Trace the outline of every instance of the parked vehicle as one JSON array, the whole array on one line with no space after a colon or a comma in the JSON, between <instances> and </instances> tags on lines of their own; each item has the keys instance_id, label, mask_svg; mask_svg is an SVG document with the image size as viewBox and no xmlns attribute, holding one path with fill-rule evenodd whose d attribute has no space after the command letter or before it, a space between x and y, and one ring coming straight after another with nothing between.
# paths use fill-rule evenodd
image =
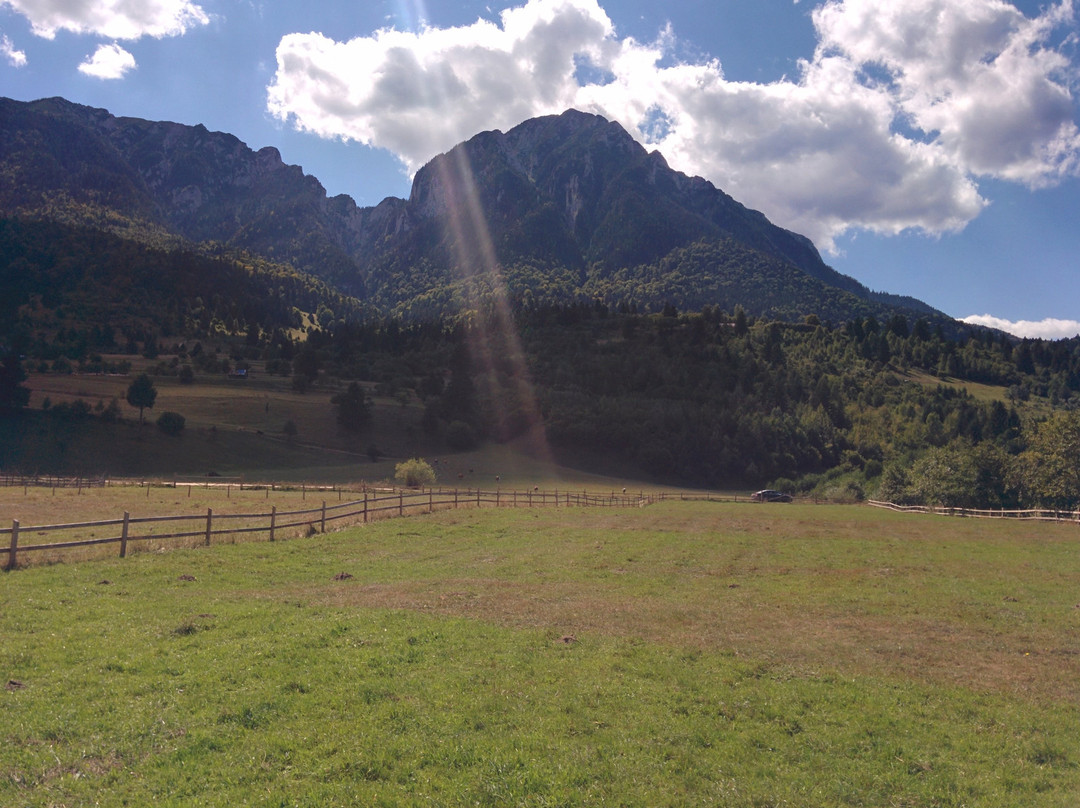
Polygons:
<instances>
[{"instance_id":1,"label":"parked vehicle","mask_svg":"<svg viewBox=\"0 0 1080 808\"><path fill-rule=\"evenodd\" d=\"M753 493L752 500L760 502L779 502L788 503L792 502L792 495L774 490L766 489Z\"/></svg>"}]
</instances>

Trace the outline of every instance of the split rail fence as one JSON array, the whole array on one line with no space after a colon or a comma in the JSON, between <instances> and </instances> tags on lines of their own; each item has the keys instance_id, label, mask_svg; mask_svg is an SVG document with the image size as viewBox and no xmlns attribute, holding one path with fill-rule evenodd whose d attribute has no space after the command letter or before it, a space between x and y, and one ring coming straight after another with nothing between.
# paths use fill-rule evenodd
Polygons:
<instances>
[{"instance_id":1,"label":"split rail fence","mask_svg":"<svg viewBox=\"0 0 1080 808\"><path fill-rule=\"evenodd\" d=\"M48 475L26 475L4 473L0 475L0 487L26 487L73 488L81 489L105 487L109 482L104 476L88 477L67 477Z\"/></svg>"},{"instance_id":2,"label":"split rail fence","mask_svg":"<svg viewBox=\"0 0 1080 808\"><path fill-rule=\"evenodd\" d=\"M193 540L208 547L216 537L256 533L266 534L272 542L286 530L299 528L310 534L327 531L327 526L349 520L354 524L376 519L465 507L640 507L660 500L680 497L667 494L591 494L587 492L447 490L364 491L363 499L331 505L324 500L319 508L278 511L275 505L269 512L217 514L209 507L205 514L132 518L127 511L119 519L48 525L23 526L15 519L9 528L0 528L0 553L7 556L5 569L17 568L20 555L38 551L56 551L104 545L118 545L120 558L126 557L129 547L142 542ZM42 535L56 535L62 540L43 543L36 539ZM34 535L36 543L25 544L23 538ZM103 531L109 535L98 536Z\"/></svg>"},{"instance_id":3,"label":"split rail fence","mask_svg":"<svg viewBox=\"0 0 1080 808\"><path fill-rule=\"evenodd\" d=\"M1049 509L1032 509L1016 510L994 509L980 509L953 507L912 505L906 506L881 501L867 500L867 504L874 507L906 513L919 513L959 517L976 518L1010 519L1080 523L1080 511L1072 511Z\"/></svg>"}]
</instances>

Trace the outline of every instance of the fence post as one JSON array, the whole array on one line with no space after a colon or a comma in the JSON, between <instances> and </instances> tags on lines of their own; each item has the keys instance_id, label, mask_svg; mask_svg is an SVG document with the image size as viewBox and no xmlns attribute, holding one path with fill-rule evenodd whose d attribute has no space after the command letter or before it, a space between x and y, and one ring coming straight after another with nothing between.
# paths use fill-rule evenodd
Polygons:
<instances>
[{"instance_id":1,"label":"fence post","mask_svg":"<svg viewBox=\"0 0 1080 808\"><path fill-rule=\"evenodd\" d=\"M212 509L208 507L207 512L206 528L205 537L205 546L210 546L211 542L212 522Z\"/></svg>"},{"instance_id":2,"label":"fence post","mask_svg":"<svg viewBox=\"0 0 1080 808\"><path fill-rule=\"evenodd\" d=\"M364 493L363 523L368 523L368 492L365 486Z\"/></svg>"},{"instance_id":3,"label":"fence post","mask_svg":"<svg viewBox=\"0 0 1080 808\"><path fill-rule=\"evenodd\" d=\"M126 554L129 531L129 512L124 511L122 531L120 551L120 558L125 558Z\"/></svg>"},{"instance_id":4,"label":"fence post","mask_svg":"<svg viewBox=\"0 0 1080 808\"><path fill-rule=\"evenodd\" d=\"M326 530L325 524L326 522L326 501L324 500L322 501L321 524L321 528L320 532L325 534Z\"/></svg>"},{"instance_id":5,"label":"fence post","mask_svg":"<svg viewBox=\"0 0 1080 808\"><path fill-rule=\"evenodd\" d=\"M271 511L270 518L269 539L270 543L275 541L276 506L276 505L273 505Z\"/></svg>"},{"instance_id":6,"label":"fence post","mask_svg":"<svg viewBox=\"0 0 1080 808\"><path fill-rule=\"evenodd\" d=\"M433 489L429 489L429 513L433 513Z\"/></svg>"},{"instance_id":7,"label":"fence post","mask_svg":"<svg viewBox=\"0 0 1080 808\"><path fill-rule=\"evenodd\" d=\"M458 490L456 487L454 490L454 509L458 509Z\"/></svg>"},{"instance_id":8,"label":"fence post","mask_svg":"<svg viewBox=\"0 0 1080 808\"><path fill-rule=\"evenodd\" d=\"M477 493L476 503L478 508L481 506L481 490L478 486Z\"/></svg>"},{"instance_id":9,"label":"fence post","mask_svg":"<svg viewBox=\"0 0 1080 808\"><path fill-rule=\"evenodd\" d=\"M8 563L6 569L11 571L17 567L17 551L19 528L19 520L13 520L12 524L12 528Z\"/></svg>"}]
</instances>

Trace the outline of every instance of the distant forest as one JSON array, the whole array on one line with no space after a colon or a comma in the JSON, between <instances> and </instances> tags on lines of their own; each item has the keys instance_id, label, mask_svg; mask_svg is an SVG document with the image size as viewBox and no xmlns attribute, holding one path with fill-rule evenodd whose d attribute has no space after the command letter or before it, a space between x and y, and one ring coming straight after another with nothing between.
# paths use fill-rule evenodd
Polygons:
<instances>
[{"instance_id":1,"label":"distant forest","mask_svg":"<svg viewBox=\"0 0 1080 808\"><path fill-rule=\"evenodd\" d=\"M102 306L94 267L81 266L66 278L64 261L54 261L48 278L24 270L45 253L73 251L50 226L8 222L0 230L0 250L7 249L5 287L22 290L2 304L0 407L18 412L23 368L43 373L102 369L110 355L162 356L157 373L212 373L258 359L302 389L328 377L365 383L387 394L408 390L426 405L422 429L456 449L513 438L541 424L555 448L595 454L649 479L701 486L760 484L844 500L873 496L891 501L989 507L1041 506L1072 508L1080 502L1080 340L1018 340L980 328L949 336L930 321L895 315L883 323L870 316L833 324L811 315L793 324L707 306L696 312L642 313L629 301L612 306L597 300L546 306L488 296L466 315L425 321L365 317L361 306L302 275L237 257L158 252L97 233L100 244L77 250L109 263L113 250L143 250L127 260L132 282L121 301ZM40 227L30 235L10 233L15 227Z\"/></svg>"},{"instance_id":2,"label":"distant forest","mask_svg":"<svg viewBox=\"0 0 1080 808\"><path fill-rule=\"evenodd\" d=\"M1080 488L1075 459L1080 448L1080 341L1018 341L982 329L952 340L920 319L911 324L899 314L883 324L871 317L842 324L821 323L812 315L801 325L756 319L707 307L701 312L643 315L598 304L492 312L469 321L404 327L393 321L312 334L303 350L317 353L324 373L410 388L426 398L426 429L451 430L459 438L506 440L541 421L555 446L586 448L613 457L655 479L709 486L765 481L778 488L856 501L870 494L896 502L921 502L960 507L1076 506Z\"/></svg>"}]
</instances>

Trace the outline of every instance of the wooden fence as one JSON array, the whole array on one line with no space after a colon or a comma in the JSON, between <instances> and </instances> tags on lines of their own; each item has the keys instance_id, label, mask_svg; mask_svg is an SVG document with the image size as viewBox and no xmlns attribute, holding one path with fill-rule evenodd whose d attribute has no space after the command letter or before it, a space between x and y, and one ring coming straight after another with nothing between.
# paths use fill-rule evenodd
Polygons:
<instances>
[{"instance_id":1,"label":"wooden fence","mask_svg":"<svg viewBox=\"0 0 1080 808\"><path fill-rule=\"evenodd\" d=\"M300 510L278 511L275 505L269 512L216 514L209 508L205 514L131 518L129 511L119 519L65 524L24 526L14 519L10 528L0 528L0 554L7 554L5 569L16 569L20 554L38 551L52 551L112 544L119 545L119 557L126 557L129 546L140 542L189 539L209 547L215 536L263 533L273 542L282 531L299 528L310 533L326 532L327 526L349 520L355 523L365 523L373 519L464 507L640 507L657 501L682 496L667 494L597 494L588 492L447 490L425 490L365 491L362 499L331 505L324 500L320 507ZM59 535L61 540L30 544L20 543L20 536ZM96 533L104 530L109 535L98 537Z\"/></svg>"},{"instance_id":2,"label":"wooden fence","mask_svg":"<svg viewBox=\"0 0 1080 808\"><path fill-rule=\"evenodd\" d=\"M1016 510L994 509L980 509L953 507L912 505L906 506L881 501L867 500L867 504L874 507L906 513L918 513L975 518L1013 519L1080 523L1080 511L1069 511L1050 509L1032 509Z\"/></svg>"},{"instance_id":3,"label":"wooden fence","mask_svg":"<svg viewBox=\"0 0 1080 808\"><path fill-rule=\"evenodd\" d=\"M66 477L47 475L30 475L3 473L0 476L0 487L21 487L25 489L29 487L64 488L96 488L103 487L107 484L107 480L104 476L90 477Z\"/></svg>"}]
</instances>

